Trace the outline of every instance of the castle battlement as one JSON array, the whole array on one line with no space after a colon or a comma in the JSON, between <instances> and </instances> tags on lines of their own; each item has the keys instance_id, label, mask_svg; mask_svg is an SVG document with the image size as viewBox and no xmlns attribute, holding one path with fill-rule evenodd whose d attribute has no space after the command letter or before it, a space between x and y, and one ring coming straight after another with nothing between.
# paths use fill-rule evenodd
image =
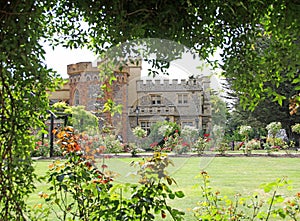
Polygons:
<instances>
[{"instance_id":1,"label":"castle battlement","mask_svg":"<svg viewBox=\"0 0 300 221\"><path fill-rule=\"evenodd\" d=\"M93 63L91 62L79 62L79 63L67 65L67 71L68 75L79 74L77 73L86 72L93 72L98 71L98 70L97 66L93 66Z\"/></svg>"},{"instance_id":2,"label":"castle battlement","mask_svg":"<svg viewBox=\"0 0 300 221\"><path fill-rule=\"evenodd\" d=\"M166 79L160 80L162 79L150 80L145 80L147 81L142 80L138 80L137 83L137 90L138 92L142 92L167 91L182 91L182 92L191 90L196 91L202 91L210 86L210 81L208 77L200 77L202 78L181 79L181 81L178 80L180 79L171 79L173 80Z\"/></svg>"}]
</instances>

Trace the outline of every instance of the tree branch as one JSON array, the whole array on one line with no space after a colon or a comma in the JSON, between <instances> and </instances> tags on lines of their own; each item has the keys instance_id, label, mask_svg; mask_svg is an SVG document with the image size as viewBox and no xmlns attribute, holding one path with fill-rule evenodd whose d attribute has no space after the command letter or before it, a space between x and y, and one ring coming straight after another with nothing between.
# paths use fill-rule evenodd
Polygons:
<instances>
[{"instance_id":1,"label":"tree branch","mask_svg":"<svg viewBox=\"0 0 300 221\"><path fill-rule=\"evenodd\" d=\"M147 12L152 13L153 11L154 10L144 9L138 9L138 10L128 13L127 12L127 16L129 16L142 12Z\"/></svg>"}]
</instances>

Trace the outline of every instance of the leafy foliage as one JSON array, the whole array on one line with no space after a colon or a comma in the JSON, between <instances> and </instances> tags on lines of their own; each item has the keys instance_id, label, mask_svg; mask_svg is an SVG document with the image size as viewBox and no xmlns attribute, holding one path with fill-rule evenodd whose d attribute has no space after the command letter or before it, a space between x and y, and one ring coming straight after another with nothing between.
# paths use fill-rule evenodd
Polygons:
<instances>
[{"instance_id":1,"label":"leafy foliage","mask_svg":"<svg viewBox=\"0 0 300 221\"><path fill-rule=\"evenodd\" d=\"M93 149L81 146L79 136L75 135L73 128L67 127L57 133L57 137L66 157L65 161L55 161L51 164L45 178L50 185L49 189L49 193L40 193L41 198L44 198L47 205L50 211L55 214L58 220L73 220L77 219L84 220L155 220L154 214L160 214L164 219L167 215L167 210L173 220L181 220L184 213L168 205L167 199L171 200L184 197L183 191L177 191L173 192L169 186L177 182L169 176L165 170L172 163L165 154L158 153L154 153L153 157L137 163L140 167L137 174L141 176L140 184L122 184L114 183L113 172L107 171L107 167L104 163L104 158L100 169L97 168L94 159L95 152L91 151ZM45 215L50 213L42 209L41 214ZM99 149L98 153L102 153L103 149ZM131 197L126 197L128 191Z\"/></svg>"},{"instance_id":2,"label":"leafy foliage","mask_svg":"<svg viewBox=\"0 0 300 221\"><path fill-rule=\"evenodd\" d=\"M195 149L193 150L199 154L197 155L202 155L206 149L207 151L211 146L211 141L210 134L204 134L202 138L202 136L199 136L199 137L192 146L192 149Z\"/></svg>"},{"instance_id":3,"label":"leafy foliage","mask_svg":"<svg viewBox=\"0 0 300 221\"><path fill-rule=\"evenodd\" d=\"M146 55L157 53L157 59L148 59L154 68L166 69L170 61L180 57L182 53L187 50L184 46L199 54L201 58L207 59L219 46L222 50L224 77L235 79L234 89L241 93L241 102L252 109L264 95L281 104L288 97L275 91L280 83L292 80L295 93L299 89L297 80L299 60L299 5L298 1L232 1L225 2L214 0L200 2L196 1L147 1L142 4L138 1L96 1L92 0L80 1L18 0L1 2L0 15L0 52L0 104L1 108L0 165L0 208L4 220L17 219L24 217L25 206L24 199L33 189L34 176L30 154L34 147L34 139L32 139L30 129L39 127L43 129L42 118L48 108L46 89L52 89L59 83L54 80L57 76L44 65L44 51L40 43L46 38L52 46L59 45L70 48L77 48L86 46L99 54L109 47L113 47L135 40L111 54L132 55L137 44L145 43L144 51ZM108 111L117 108L110 102L106 107ZM83 23L89 27L84 29ZM167 44L163 39L170 40ZM153 37L159 40L151 41Z\"/></svg>"},{"instance_id":4,"label":"leafy foliage","mask_svg":"<svg viewBox=\"0 0 300 221\"><path fill-rule=\"evenodd\" d=\"M44 52L40 41L45 35L45 25L42 2L31 1L2 1L0 11L0 86L0 212L2 220L21 220L25 218L26 208L25 199L34 189L33 183L35 176L33 172L32 161L30 154L35 147L35 140L32 135L32 130L43 127L42 119L45 117L48 104L46 89L54 89L59 82L54 79L58 76L44 65Z\"/></svg>"},{"instance_id":5,"label":"leafy foliage","mask_svg":"<svg viewBox=\"0 0 300 221\"><path fill-rule=\"evenodd\" d=\"M300 133L300 124L298 123L292 126L292 131L296 133Z\"/></svg>"},{"instance_id":6,"label":"leafy foliage","mask_svg":"<svg viewBox=\"0 0 300 221\"><path fill-rule=\"evenodd\" d=\"M299 192L290 200L285 201L285 196L279 193L280 188L287 186L287 189L289 183L285 178L276 180L276 181L269 183L264 183L260 185L268 199L261 197L256 193L251 196L243 196L236 194L232 199L226 196L222 196L220 192L214 190L210 185L209 175L206 171L202 171L198 177L202 179L203 183L200 187L202 191L201 199L198 203L197 207L195 207L193 211L196 218L202 220L269 220L278 218L285 219L289 217L296 221L299 217Z\"/></svg>"}]
</instances>

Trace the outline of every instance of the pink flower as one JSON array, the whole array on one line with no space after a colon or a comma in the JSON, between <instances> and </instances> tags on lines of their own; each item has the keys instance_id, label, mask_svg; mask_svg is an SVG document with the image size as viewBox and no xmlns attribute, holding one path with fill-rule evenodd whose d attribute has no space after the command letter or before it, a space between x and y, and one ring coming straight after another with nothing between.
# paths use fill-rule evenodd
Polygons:
<instances>
[{"instance_id":1,"label":"pink flower","mask_svg":"<svg viewBox=\"0 0 300 221\"><path fill-rule=\"evenodd\" d=\"M182 146L187 147L185 146L189 146L190 145L186 142L184 142L183 141Z\"/></svg>"},{"instance_id":2,"label":"pink flower","mask_svg":"<svg viewBox=\"0 0 300 221\"><path fill-rule=\"evenodd\" d=\"M208 138L207 137L206 142L208 142L212 139L210 138Z\"/></svg>"},{"instance_id":3,"label":"pink flower","mask_svg":"<svg viewBox=\"0 0 300 221\"><path fill-rule=\"evenodd\" d=\"M101 168L102 167L104 169L108 167L106 164L102 164Z\"/></svg>"},{"instance_id":4,"label":"pink flower","mask_svg":"<svg viewBox=\"0 0 300 221\"><path fill-rule=\"evenodd\" d=\"M152 148L157 146L158 144L158 142L153 142L155 143L150 144L151 149Z\"/></svg>"}]
</instances>

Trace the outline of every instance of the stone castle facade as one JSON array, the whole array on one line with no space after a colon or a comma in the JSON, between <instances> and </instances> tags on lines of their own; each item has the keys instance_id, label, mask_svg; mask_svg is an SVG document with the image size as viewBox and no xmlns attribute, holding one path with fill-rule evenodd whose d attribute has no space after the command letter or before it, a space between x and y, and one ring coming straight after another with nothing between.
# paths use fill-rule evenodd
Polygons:
<instances>
[{"instance_id":1,"label":"stone castle facade","mask_svg":"<svg viewBox=\"0 0 300 221\"><path fill-rule=\"evenodd\" d=\"M68 65L68 69L70 93L69 105L84 105L88 111L95 111L103 105L103 101L98 97L110 97L117 103L122 105L122 114L117 114L113 116L112 123L116 129L116 133L122 137L124 142L132 141L133 137L131 130L138 125L149 132L152 125L157 122L166 120L178 123L182 127L189 125L205 131L210 129L211 125L210 83L209 78L204 76L195 78L183 79L180 81L176 79L171 80L167 79L157 80L142 80L141 75L141 66L135 65L129 65L123 68L122 72L118 71L114 73L117 80L112 84L110 94L106 94L100 96L100 84L98 64L94 67L91 62L82 62Z\"/></svg>"}]
</instances>

